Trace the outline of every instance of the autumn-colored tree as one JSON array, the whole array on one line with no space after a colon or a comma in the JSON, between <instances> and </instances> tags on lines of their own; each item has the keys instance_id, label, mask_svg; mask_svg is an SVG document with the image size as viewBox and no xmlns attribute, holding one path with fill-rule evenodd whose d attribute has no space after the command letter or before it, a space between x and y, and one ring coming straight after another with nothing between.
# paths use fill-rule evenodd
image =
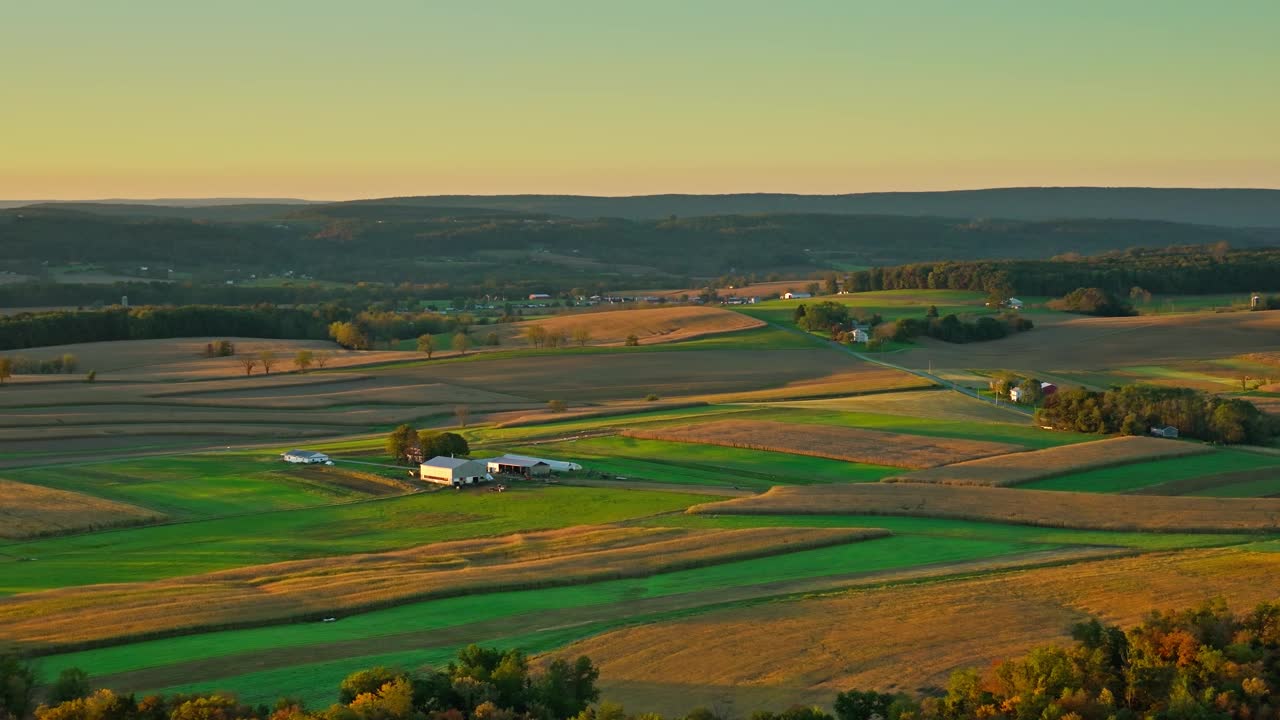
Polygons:
<instances>
[{"instance_id":1,"label":"autumn-colored tree","mask_svg":"<svg viewBox=\"0 0 1280 720\"><path fill-rule=\"evenodd\" d=\"M527 327L524 331L524 337L533 347L538 348L543 347L547 340L548 333L544 326L535 324Z\"/></svg>"},{"instance_id":2,"label":"autumn-colored tree","mask_svg":"<svg viewBox=\"0 0 1280 720\"><path fill-rule=\"evenodd\" d=\"M429 334L421 334L417 340L417 351L426 354L427 358L431 359L434 349L434 338Z\"/></svg>"},{"instance_id":3,"label":"autumn-colored tree","mask_svg":"<svg viewBox=\"0 0 1280 720\"><path fill-rule=\"evenodd\" d=\"M314 360L313 351L304 349L296 353L293 361L296 368L301 372L306 372L310 367Z\"/></svg>"},{"instance_id":4,"label":"autumn-colored tree","mask_svg":"<svg viewBox=\"0 0 1280 720\"><path fill-rule=\"evenodd\" d=\"M246 376L251 375L254 368L257 366L258 360L252 356L245 355L243 356L238 356L238 361L244 368Z\"/></svg>"},{"instance_id":5,"label":"autumn-colored tree","mask_svg":"<svg viewBox=\"0 0 1280 720\"><path fill-rule=\"evenodd\" d=\"M276 360L276 356L274 352L270 350L263 350L258 353L258 358L264 370L264 374L269 375L272 367Z\"/></svg>"},{"instance_id":6,"label":"autumn-colored tree","mask_svg":"<svg viewBox=\"0 0 1280 720\"><path fill-rule=\"evenodd\" d=\"M582 325L574 328L573 333L573 339L578 343L580 347L584 347L592 338L592 332L589 326Z\"/></svg>"},{"instance_id":7,"label":"autumn-colored tree","mask_svg":"<svg viewBox=\"0 0 1280 720\"><path fill-rule=\"evenodd\" d=\"M459 427L466 428L468 423L470 415L470 410L468 405L457 405L455 408L455 414Z\"/></svg>"},{"instance_id":8,"label":"autumn-colored tree","mask_svg":"<svg viewBox=\"0 0 1280 720\"><path fill-rule=\"evenodd\" d=\"M470 336L463 332L458 332L453 338L453 349L457 350L460 354L465 355L471 345Z\"/></svg>"},{"instance_id":9,"label":"autumn-colored tree","mask_svg":"<svg viewBox=\"0 0 1280 720\"><path fill-rule=\"evenodd\" d=\"M2 385L6 380L12 376L13 366L12 358L6 357L0 357L0 385Z\"/></svg>"}]
</instances>

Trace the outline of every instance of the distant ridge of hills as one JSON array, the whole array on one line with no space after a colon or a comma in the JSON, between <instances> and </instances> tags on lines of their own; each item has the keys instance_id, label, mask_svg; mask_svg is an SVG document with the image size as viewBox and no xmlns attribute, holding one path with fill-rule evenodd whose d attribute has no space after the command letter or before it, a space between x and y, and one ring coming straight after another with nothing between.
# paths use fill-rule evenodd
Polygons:
<instances>
[{"instance_id":1,"label":"distant ridge of hills","mask_svg":"<svg viewBox=\"0 0 1280 720\"><path fill-rule=\"evenodd\" d=\"M1228 189L1097 187L1028 187L928 192L889 192L831 195L812 195L761 193L712 195L674 194L618 197L567 195L443 195L353 200L329 205L354 205L367 204L500 211L583 219L609 217L635 220L752 214L896 215L1041 221L1083 219L1149 220L1229 227L1280 227L1280 189ZM297 199L216 198L212 199L114 200L55 204L61 207L99 214L258 219L281 217L301 205L312 206L325 204ZM55 203L0 201L0 208Z\"/></svg>"}]
</instances>

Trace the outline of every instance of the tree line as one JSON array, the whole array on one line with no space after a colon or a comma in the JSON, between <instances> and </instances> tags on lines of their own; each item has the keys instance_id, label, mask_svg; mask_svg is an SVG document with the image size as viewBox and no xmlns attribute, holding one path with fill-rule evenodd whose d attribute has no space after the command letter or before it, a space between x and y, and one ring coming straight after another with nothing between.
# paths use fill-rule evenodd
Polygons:
<instances>
[{"instance_id":1,"label":"tree line","mask_svg":"<svg viewBox=\"0 0 1280 720\"><path fill-rule=\"evenodd\" d=\"M870 327L873 337L868 341L871 346L887 340L907 342L921 335L952 343L978 342L999 339L1011 334L1032 329L1035 324L1016 313L1004 313L993 316L982 316L972 319L950 314L940 317L936 306L930 306L923 318L901 318L887 322L878 314L829 301L798 305L793 312L793 320L800 328L813 332L829 332L832 339L843 342L851 342L850 329L854 323Z\"/></svg>"},{"instance_id":2,"label":"tree line","mask_svg":"<svg viewBox=\"0 0 1280 720\"><path fill-rule=\"evenodd\" d=\"M837 694L830 713L816 706L795 706L780 712L763 710L752 713L749 720L1274 720L1280 711L1280 602L1265 602L1248 612L1236 614L1218 599L1185 611L1152 614L1142 623L1127 630L1094 619L1072 626L1073 645L1042 645L1019 657L953 673L945 688L919 696L852 689ZM35 670L14 657L0 658L0 718L50 720L570 720L663 720L654 713L630 714L618 703L600 702L599 671L587 657L553 660L537 673L524 652L473 647L464 648L445 668L414 671L377 667L352 673L339 684L338 702L324 710L311 710L298 700L283 697L273 706L248 706L225 694L134 697L105 690L92 691L88 676L76 668L66 669L50 687L45 703L37 704ZM735 720L726 713L695 707L682 720Z\"/></svg>"},{"instance_id":3,"label":"tree line","mask_svg":"<svg viewBox=\"0 0 1280 720\"><path fill-rule=\"evenodd\" d=\"M1204 246L1128 250L1089 257L1070 254L1047 260L996 260L932 262L872 268L847 274L844 279L844 289L853 292L904 289L951 289L977 291L1007 298L1016 292L1031 295L1061 296L1080 288L1099 288L1118 295L1125 295L1135 286L1156 294L1203 294L1275 289L1280 272L1280 248L1262 248L1233 250L1220 244Z\"/></svg>"},{"instance_id":4,"label":"tree line","mask_svg":"<svg viewBox=\"0 0 1280 720\"><path fill-rule=\"evenodd\" d=\"M1108 434L1145 435L1154 427L1175 426L1179 436L1226 444L1264 443L1280 433L1280 421L1262 412L1252 402L1239 398L1224 398L1188 388L1173 388L1139 384L1120 387L1101 392L1082 389L1063 390L1047 397L1037 414L1037 423L1056 429L1087 433Z\"/></svg>"}]
</instances>

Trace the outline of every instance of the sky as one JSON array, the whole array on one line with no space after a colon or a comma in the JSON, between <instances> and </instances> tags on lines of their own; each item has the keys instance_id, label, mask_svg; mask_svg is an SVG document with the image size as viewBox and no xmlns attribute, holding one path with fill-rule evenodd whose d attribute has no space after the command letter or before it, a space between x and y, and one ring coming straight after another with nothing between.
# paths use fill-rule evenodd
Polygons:
<instances>
[{"instance_id":1,"label":"sky","mask_svg":"<svg viewBox=\"0 0 1280 720\"><path fill-rule=\"evenodd\" d=\"M0 199L207 197L294 197L324 199L433 194L565 193L602 195L753 192L833 193L1042 185L1280 187L1280 3L1275 0L469 0L218 0L39 0L0 0Z\"/></svg>"}]
</instances>

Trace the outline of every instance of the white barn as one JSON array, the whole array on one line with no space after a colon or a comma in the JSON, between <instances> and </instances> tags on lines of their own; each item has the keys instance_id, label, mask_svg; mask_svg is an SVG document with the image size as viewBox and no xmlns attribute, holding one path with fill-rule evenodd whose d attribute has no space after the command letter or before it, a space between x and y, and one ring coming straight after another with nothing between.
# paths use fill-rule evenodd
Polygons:
<instances>
[{"instance_id":1,"label":"white barn","mask_svg":"<svg viewBox=\"0 0 1280 720\"><path fill-rule=\"evenodd\" d=\"M473 484L481 481L493 479L487 474L484 464L480 461L449 457L437 456L420 464L420 479L424 481L438 484L453 485Z\"/></svg>"},{"instance_id":2,"label":"white barn","mask_svg":"<svg viewBox=\"0 0 1280 720\"><path fill-rule=\"evenodd\" d=\"M317 451L301 450L295 449L283 453L282 457L286 462L300 464L332 464L332 461L328 455Z\"/></svg>"},{"instance_id":3,"label":"white barn","mask_svg":"<svg viewBox=\"0 0 1280 720\"><path fill-rule=\"evenodd\" d=\"M811 293L805 292L786 292L781 297L786 300L797 299L807 299L813 297Z\"/></svg>"}]
</instances>

